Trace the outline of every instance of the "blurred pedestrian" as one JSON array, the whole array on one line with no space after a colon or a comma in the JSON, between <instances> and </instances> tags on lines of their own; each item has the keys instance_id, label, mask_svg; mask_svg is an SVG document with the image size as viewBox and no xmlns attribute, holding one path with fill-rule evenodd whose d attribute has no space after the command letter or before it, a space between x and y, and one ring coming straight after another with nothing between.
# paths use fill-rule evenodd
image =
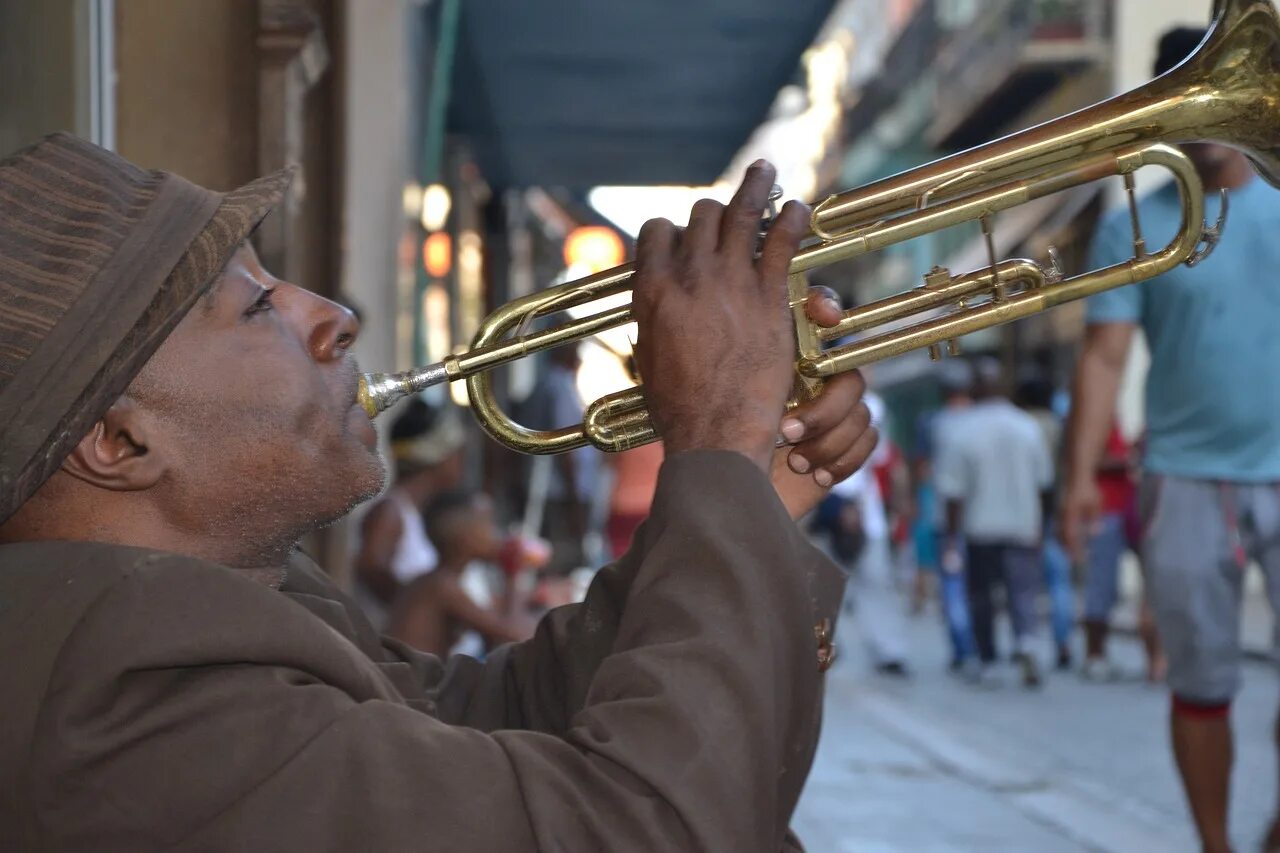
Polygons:
<instances>
[{"instance_id":1,"label":"blurred pedestrian","mask_svg":"<svg viewBox=\"0 0 1280 853\"><path fill-rule=\"evenodd\" d=\"M1180 266L1152 280L1102 293L1088 300L1086 334L1076 371L1070 441L1070 471L1062 524L1067 540L1080 553L1104 510L1096 475L1114 419L1118 391L1135 330L1142 327L1151 353L1146 385L1146 443L1141 484L1142 558L1160 638L1167 654L1173 751L1205 853L1230 851L1228 828L1229 788L1233 755L1229 707L1240 686L1239 622L1246 568L1252 558L1262 566L1274 610L1280 611L1280 370L1280 302L1273 279L1280 266L1280 210L1274 190L1255 176L1246 156L1225 146L1198 143L1183 146L1205 186L1211 216L1220 190L1230 195L1230 219L1214 251L1196 266ZM1161 245L1183 226L1179 189L1170 183L1142 197L1136 206L1148 246ZM1103 221L1093 241L1091 266L1130 262L1134 239L1128 210L1117 210ZM1205 30L1178 28L1160 38L1155 71L1163 74L1194 51ZM1275 821L1268 844L1280 847L1280 820Z\"/></svg>"},{"instance_id":2,"label":"blurred pedestrian","mask_svg":"<svg viewBox=\"0 0 1280 853\"><path fill-rule=\"evenodd\" d=\"M1071 559L1057 534L1052 499L1060 482L1059 469L1062 441L1062 420L1054 410L1055 386L1043 368L1037 367L1029 371L1019 383L1014 402L1034 419L1040 428L1054 466L1053 488L1050 501L1045 510L1042 555L1045 587L1049 598L1052 632L1056 650L1056 665L1059 670L1068 670L1072 663L1070 642L1077 618L1075 597L1071 575Z\"/></svg>"},{"instance_id":3,"label":"blurred pedestrian","mask_svg":"<svg viewBox=\"0 0 1280 853\"><path fill-rule=\"evenodd\" d=\"M485 650L501 643L519 641L531 637L535 623L528 612L528 601L521 596L505 596L506 606L495 606L500 597L472 590L463 582L464 572L478 563L494 566L502 555L503 540L495 524L492 505L487 497L471 491L447 491L435 496L424 513L427 530L439 553L439 562L436 570L417 579L406 588L393 607L387 634L422 651L445 657L455 652L469 631L482 638Z\"/></svg>"},{"instance_id":4,"label":"blurred pedestrian","mask_svg":"<svg viewBox=\"0 0 1280 853\"><path fill-rule=\"evenodd\" d=\"M871 415L871 422L879 431L880 437L866 465L832 489L832 496L845 503L840 507L839 517L847 541L856 549L852 557L851 592L852 605L876 671L886 676L903 677L910 675L907 659L908 647L905 605L898 582L897 569L893 556L890 527L880 480L874 472L889 460L887 413L882 397L869 390L863 397Z\"/></svg>"},{"instance_id":5,"label":"blurred pedestrian","mask_svg":"<svg viewBox=\"0 0 1280 853\"><path fill-rule=\"evenodd\" d=\"M1014 661L1019 665L1025 687L1040 685L1039 665L1029 643L1037 625L1036 599L1040 586L1044 510L1054 481L1049 450L1039 425L1028 414L1012 404L1002 392L1000 364L991 358L981 358L975 362L974 404L954 420L948 438L939 445L936 472L937 492L946 502L948 540L941 558L954 564L964 562L975 641L985 676L996 659L994 593L997 585L1005 588L1014 639ZM963 534L964 553L959 550Z\"/></svg>"},{"instance_id":6,"label":"blurred pedestrian","mask_svg":"<svg viewBox=\"0 0 1280 853\"><path fill-rule=\"evenodd\" d=\"M589 528L590 512L596 500L600 481L601 453L590 445L557 455L552 460L542 524L543 536L552 543L553 553L547 571L562 574L582 566L586 558L585 541ZM550 350L546 366L526 403L526 423L534 429L555 429L581 422L585 407L577 382L581 361L578 343L573 343Z\"/></svg>"},{"instance_id":7,"label":"blurred pedestrian","mask_svg":"<svg viewBox=\"0 0 1280 853\"><path fill-rule=\"evenodd\" d=\"M941 611L951 648L950 669L958 672L970 661L976 659L963 562L954 560L944 566L940 555L947 536L945 500L938 496L936 485L936 461L939 447L950 437L956 417L972 404L972 368L965 360L953 359L939 364L938 376L942 397L941 407L924 418L918 426L916 457L917 507L914 536L921 573L933 572L936 578Z\"/></svg>"},{"instance_id":8,"label":"blurred pedestrian","mask_svg":"<svg viewBox=\"0 0 1280 853\"><path fill-rule=\"evenodd\" d=\"M431 406L416 396L407 401L390 429L391 453L396 472L394 484L368 510L361 521L359 548L355 560L355 597L376 627L385 627L388 610L403 587L436 568L438 556L423 523L422 510L433 495L459 485L463 474L465 431L455 410Z\"/></svg>"},{"instance_id":9,"label":"blurred pedestrian","mask_svg":"<svg viewBox=\"0 0 1280 853\"><path fill-rule=\"evenodd\" d=\"M910 473L906 458L888 431L882 436L884 451L878 464L872 469L883 503L888 531L888 537L895 584L911 591L908 609L913 615L918 612L914 598L918 575L910 534L914 502L911 490Z\"/></svg>"}]
</instances>

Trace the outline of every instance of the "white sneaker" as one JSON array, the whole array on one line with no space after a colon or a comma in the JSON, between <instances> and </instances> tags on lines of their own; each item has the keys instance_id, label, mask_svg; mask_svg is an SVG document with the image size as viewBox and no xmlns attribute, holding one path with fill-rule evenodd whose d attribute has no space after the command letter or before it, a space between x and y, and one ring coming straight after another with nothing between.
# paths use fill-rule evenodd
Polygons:
<instances>
[{"instance_id":1,"label":"white sneaker","mask_svg":"<svg viewBox=\"0 0 1280 853\"><path fill-rule=\"evenodd\" d=\"M962 665L961 674L964 681L973 686L986 689L995 689L1002 686L1003 680L995 666L988 664L984 664L975 659L969 659Z\"/></svg>"},{"instance_id":2,"label":"white sneaker","mask_svg":"<svg viewBox=\"0 0 1280 853\"><path fill-rule=\"evenodd\" d=\"M1107 658L1087 658L1081 669L1081 677L1084 681L1094 683L1107 683L1121 680L1121 673L1113 663Z\"/></svg>"}]
</instances>

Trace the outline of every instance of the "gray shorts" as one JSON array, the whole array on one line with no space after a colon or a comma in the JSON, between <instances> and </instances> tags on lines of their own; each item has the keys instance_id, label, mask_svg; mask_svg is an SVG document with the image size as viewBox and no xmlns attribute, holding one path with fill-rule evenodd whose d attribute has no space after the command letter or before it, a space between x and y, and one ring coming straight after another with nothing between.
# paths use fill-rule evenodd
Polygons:
<instances>
[{"instance_id":1,"label":"gray shorts","mask_svg":"<svg viewBox=\"0 0 1280 853\"><path fill-rule=\"evenodd\" d=\"M1142 561L1159 633L1168 658L1168 684L1177 697L1206 704L1230 701L1240 687L1240 618L1244 577L1249 560L1261 565L1273 612L1280 612L1280 484L1229 484L1164 475L1144 475L1140 495L1140 509L1143 526ZM1272 640L1280 644L1280 624Z\"/></svg>"}]
</instances>

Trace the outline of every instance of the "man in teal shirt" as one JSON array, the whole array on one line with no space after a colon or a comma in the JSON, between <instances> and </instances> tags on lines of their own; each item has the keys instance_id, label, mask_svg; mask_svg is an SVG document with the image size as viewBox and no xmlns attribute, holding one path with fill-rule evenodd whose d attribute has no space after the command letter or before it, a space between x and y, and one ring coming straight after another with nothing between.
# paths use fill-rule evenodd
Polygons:
<instances>
[{"instance_id":1,"label":"man in teal shirt","mask_svg":"<svg viewBox=\"0 0 1280 853\"><path fill-rule=\"evenodd\" d=\"M1179 267L1155 279L1099 294L1088 302L1086 335L1077 367L1067 444L1069 457L1063 513L1063 537L1080 560L1102 508L1094 473L1103 457L1134 329L1142 328L1152 353L1146 388L1146 446L1141 497L1143 563L1159 631L1167 649L1173 750L1205 853L1230 851L1227 824L1232 748L1229 708L1239 685L1239 616L1245 568L1252 559L1262 565L1274 609L1280 601L1280 194L1257 177L1243 154L1218 145L1184 145L1205 186L1209 215L1216 215L1218 190L1229 195L1230 218L1218 248L1197 267ZM1147 246L1162 247L1177 231L1182 216L1175 186L1168 185L1140 199L1138 207ZM1109 266L1132 258L1134 240L1127 209L1105 217L1093 242L1091 267ZM1159 75L1180 62L1201 40L1204 31L1177 29L1162 37L1155 71ZM1267 849L1280 844L1279 821L1270 832Z\"/></svg>"}]
</instances>

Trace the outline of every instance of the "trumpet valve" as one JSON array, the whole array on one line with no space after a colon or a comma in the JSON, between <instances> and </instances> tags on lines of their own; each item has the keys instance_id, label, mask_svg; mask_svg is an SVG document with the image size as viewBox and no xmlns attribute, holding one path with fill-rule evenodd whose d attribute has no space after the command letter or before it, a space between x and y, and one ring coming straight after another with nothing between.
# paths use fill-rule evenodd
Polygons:
<instances>
[{"instance_id":1,"label":"trumpet valve","mask_svg":"<svg viewBox=\"0 0 1280 853\"><path fill-rule=\"evenodd\" d=\"M946 267L934 265L924 277L924 287L928 289L938 289L949 283L952 278L949 270Z\"/></svg>"},{"instance_id":2,"label":"trumpet valve","mask_svg":"<svg viewBox=\"0 0 1280 853\"><path fill-rule=\"evenodd\" d=\"M960 343L958 339L949 339L947 342L947 354L952 357L959 357L962 353Z\"/></svg>"},{"instance_id":3,"label":"trumpet valve","mask_svg":"<svg viewBox=\"0 0 1280 853\"><path fill-rule=\"evenodd\" d=\"M755 254L758 258L763 248L764 240L774 220L778 214L778 202L784 194L781 186L773 183L767 198L767 210L762 217L758 234Z\"/></svg>"},{"instance_id":4,"label":"trumpet valve","mask_svg":"<svg viewBox=\"0 0 1280 853\"><path fill-rule=\"evenodd\" d=\"M1060 254L1056 247L1050 245L1048 248L1049 264L1044 271L1044 284L1056 284L1061 282L1064 277Z\"/></svg>"},{"instance_id":5,"label":"trumpet valve","mask_svg":"<svg viewBox=\"0 0 1280 853\"><path fill-rule=\"evenodd\" d=\"M931 361L939 361L942 356L941 348L940 345L935 343L928 346L928 355Z\"/></svg>"}]
</instances>

